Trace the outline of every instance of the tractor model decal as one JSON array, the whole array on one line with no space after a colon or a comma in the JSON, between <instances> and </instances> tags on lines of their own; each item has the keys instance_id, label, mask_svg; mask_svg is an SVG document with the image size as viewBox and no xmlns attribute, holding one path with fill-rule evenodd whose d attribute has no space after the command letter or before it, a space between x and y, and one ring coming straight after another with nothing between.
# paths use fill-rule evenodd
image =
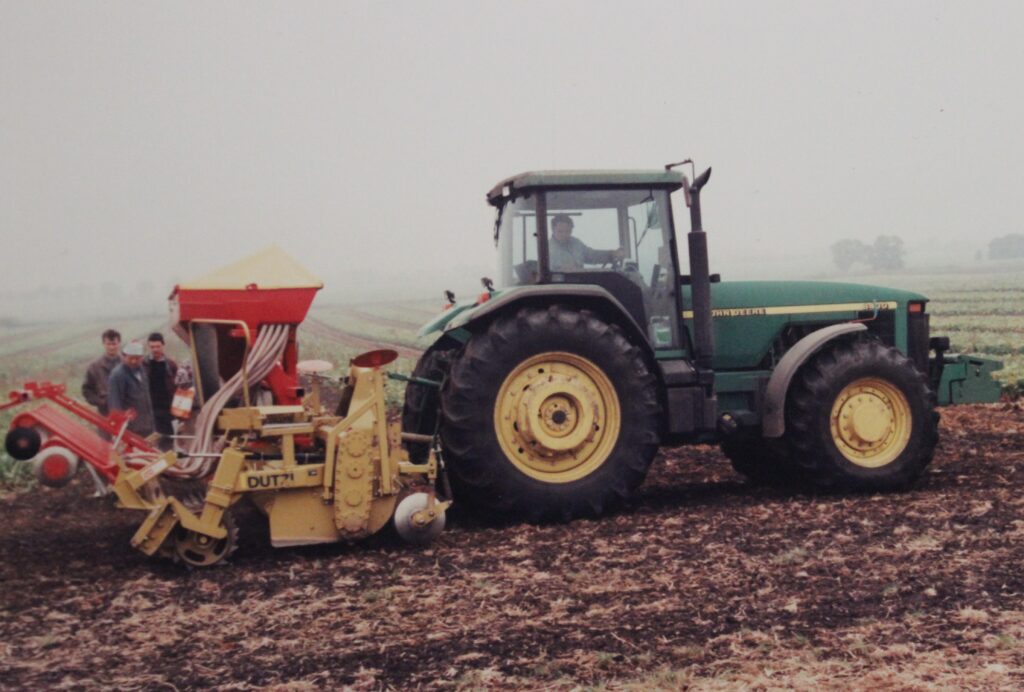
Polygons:
<instances>
[{"instance_id":1,"label":"tractor model decal","mask_svg":"<svg viewBox=\"0 0 1024 692\"><path fill-rule=\"evenodd\" d=\"M739 317L777 315L825 313L852 311L863 311L868 310L875 311L894 310L898 307L895 301L885 302L863 302L832 304L782 306L760 307L718 308L712 310L712 317ZM682 312L683 319L693 319L693 310L686 310Z\"/></svg>"}]
</instances>

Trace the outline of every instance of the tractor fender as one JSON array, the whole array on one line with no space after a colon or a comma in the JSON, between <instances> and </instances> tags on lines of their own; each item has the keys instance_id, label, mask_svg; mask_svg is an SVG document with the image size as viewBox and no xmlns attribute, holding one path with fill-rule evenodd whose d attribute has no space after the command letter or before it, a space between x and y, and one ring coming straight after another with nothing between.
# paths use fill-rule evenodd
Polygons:
<instances>
[{"instance_id":1,"label":"tractor fender","mask_svg":"<svg viewBox=\"0 0 1024 692\"><path fill-rule=\"evenodd\" d=\"M858 332L867 331L867 327L862 323L841 323L819 329L805 336L785 353L773 371L765 390L764 409L762 424L762 433L765 438L780 438L785 431L785 404L787 392L792 379L801 366L829 342L841 336Z\"/></svg>"},{"instance_id":2,"label":"tractor fender","mask_svg":"<svg viewBox=\"0 0 1024 692\"><path fill-rule=\"evenodd\" d=\"M626 332L628 340L647 352L651 351L645 332L620 302L609 292L600 286L586 285L544 285L518 287L489 300L478 307L455 317L445 328L446 333L460 328L472 332L477 325L489 323L489 318L507 310L527 305L545 305L567 300L574 305L597 311L606 319L619 325Z\"/></svg>"}]
</instances>

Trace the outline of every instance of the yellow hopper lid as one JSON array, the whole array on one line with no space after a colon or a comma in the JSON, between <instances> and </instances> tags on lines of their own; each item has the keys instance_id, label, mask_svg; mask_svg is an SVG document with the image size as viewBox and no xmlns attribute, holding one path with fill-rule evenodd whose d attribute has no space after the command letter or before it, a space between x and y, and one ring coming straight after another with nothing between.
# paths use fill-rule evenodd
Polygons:
<instances>
[{"instance_id":1,"label":"yellow hopper lid","mask_svg":"<svg viewBox=\"0 0 1024 692\"><path fill-rule=\"evenodd\" d=\"M324 286L322 280L310 273L277 245L272 245L254 254L201 277L178 285L180 289L205 290L244 290L254 286L260 289L310 288L320 289Z\"/></svg>"}]
</instances>

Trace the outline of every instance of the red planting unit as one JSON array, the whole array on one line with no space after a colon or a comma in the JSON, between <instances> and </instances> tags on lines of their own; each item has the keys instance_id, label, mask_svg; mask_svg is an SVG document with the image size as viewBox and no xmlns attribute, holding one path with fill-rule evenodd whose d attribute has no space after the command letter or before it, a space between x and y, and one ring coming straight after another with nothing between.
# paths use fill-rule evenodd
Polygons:
<instances>
[{"instance_id":1,"label":"red planting unit","mask_svg":"<svg viewBox=\"0 0 1024 692\"><path fill-rule=\"evenodd\" d=\"M17 459L42 458L41 474L54 480L62 475L58 467L71 462L69 455L61 453L46 454L47 450L58 452L65 449L94 468L107 482L114 483L118 474L118 465L111 459L112 441L120 435L123 451L127 454L142 452L159 454L159 450L141 437L127 430L125 424L134 416L133 412L116 412L106 416L68 396L65 386L46 382L28 382L22 389L8 393L8 402L0 406L0 411L33 400L46 399L72 414L74 418L60 411L56 406L46 403L16 415L11 422L10 431L23 430L23 435L8 435L7 451ZM99 431L106 433L111 439L104 439Z\"/></svg>"},{"instance_id":2,"label":"red planting unit","mask_svg":"<svg viewBox=\"0 0 1024 692\"><path fill-rule=\"evenodd\" d=\"M296 339L297 327L304 320L322 281L308 273L277 248L270 248L236 264L194 281L177 285L170 295L172 324L177 332L186 342L190 342L190 324L215 323L220 342L219 362L221 375L226 377L240 368L244 352L245 329L254 340L260 328L272 324L289 324L289 339L280 363L264 380L278 404L300 404L297 367L298 351Z\"/></svg>"}]
</instances>

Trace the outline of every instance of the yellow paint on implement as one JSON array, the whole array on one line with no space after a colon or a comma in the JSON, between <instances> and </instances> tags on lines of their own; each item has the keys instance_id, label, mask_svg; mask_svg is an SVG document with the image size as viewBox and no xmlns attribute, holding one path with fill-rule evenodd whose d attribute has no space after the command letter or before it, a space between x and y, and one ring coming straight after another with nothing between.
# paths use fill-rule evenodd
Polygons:
<instances>
[{"instance_id":1,"label":"yellow paint on implement","mask_svg":"<svg viewBox=\"0 0 1024 692\"><path fill-rule=\"evenodd\" d=\"M340 415L327 415L317 395L298 406L239 407L225 410L217 419L218 429L229 443L222 452L200 508L189 509L178 498L165 496L155 480L177 460L171 451L141 470L129 469L118 456L121 472L114 486L122 507L145 510L150 513L132 539L132 545L148 555L175 556L194 566L212 566L234 550L236 530L227 509L247 497L269 518L271 543L277 547L360 539L380 530L391 520L402 497L414 494L426 497L424 507L413 515L412 537L441 521L452 501L439 501L434 491L440 470L439 459L432 448L425 463L412 463L402 445L403 438L433 446L433 437L403 433L399 422L388 422L384 386L385 375L378 365L358 366L353 360L346 383L351 396ZM324 457L322 462L296 456L297 437L315 436L323 443Z\"/></svg>"},{"instance_id":2,"label":"yellow paint on implement","mask_svg":"<svg viewBox=\"0 0 1024 692\"><path fill-rule=\"evenodd\" d=\"M605 462L617 442L621 421L621 408L614 387L604 372L589 360L568 352L547 352L521 362L506 378L499 391L495 405L494 423L500 447L515 467L528 476L548 483L568 483L588 476Z\"/></svg>"},{"instance_id":3,"label":"yellow paint on implement","mask_svg":"<svg viewBox=\"0 0 1024 692\"><path fill-rule=\"evenodd\" d=\"M833 440L841 454L853 464L867 468L878 468L893 462L905 449L909 441L912 428L912 418L908 401L902 391L884 379L868 377L856 380L847 385L837 396L832 408L830 419L830 428Z\"/></svg>"},{"instance_id":4,"label":"yellow paint on implement","mask_svg":"<svg viewBox=\"0 0 1024 692\"><path fill-rule=\"evenodd\" d=\"M870 310L895 310L898 304L894 300L884 302L861 302L834 304L802 305L759 307L724 308L712 309L712 317L736 317L823 313ZM686 310L682 312L683 319L692 319L694 315L692 310Z\"/></svg>"}]
</instances>

